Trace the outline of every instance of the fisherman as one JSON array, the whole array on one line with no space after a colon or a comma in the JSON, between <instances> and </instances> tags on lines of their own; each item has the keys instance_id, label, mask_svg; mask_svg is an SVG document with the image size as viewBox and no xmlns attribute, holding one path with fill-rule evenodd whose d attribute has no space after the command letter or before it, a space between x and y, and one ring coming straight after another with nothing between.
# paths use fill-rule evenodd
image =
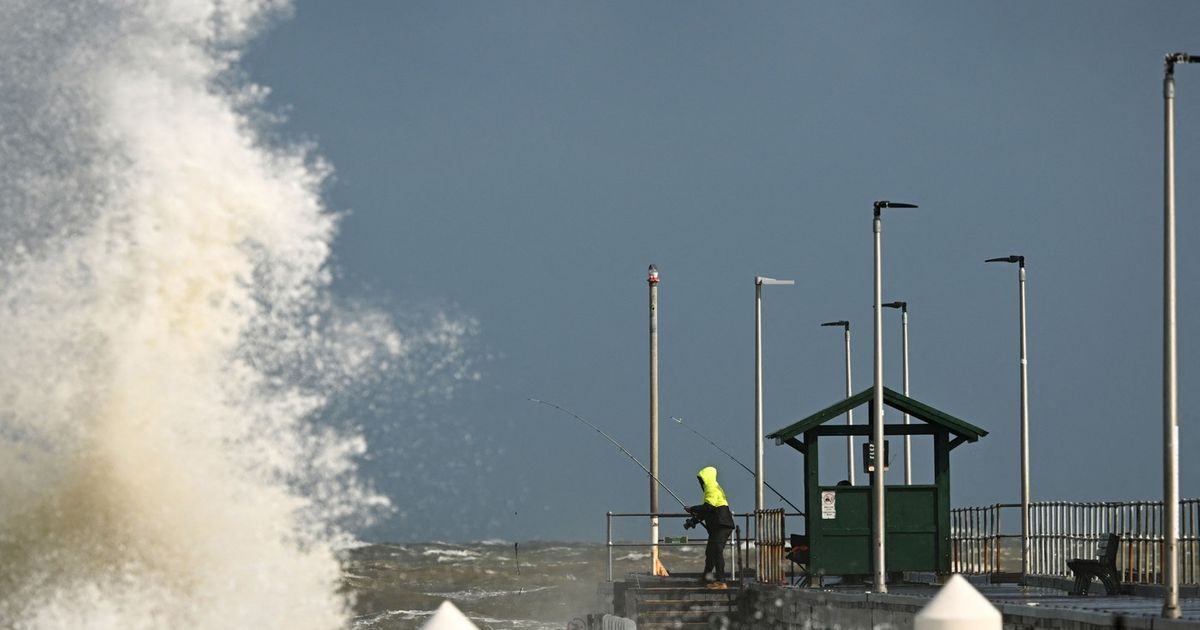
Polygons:
<instances>
[{"instance_id":1,"label":"fisherman","mask_svg":"<svg viewBox=\"0 0 1200 630\"><path fill-rule=\"evenodd\" d=\"M708 589L726 589L724 548L735 526L725 493L717 481L717 468L708 465L698 472L697 477L703 491L704 502L686 509L691 516L684 524L685 529L690 529L698 523L703 524L708 533L703 581Z\"/></svg>"}]
</instances>

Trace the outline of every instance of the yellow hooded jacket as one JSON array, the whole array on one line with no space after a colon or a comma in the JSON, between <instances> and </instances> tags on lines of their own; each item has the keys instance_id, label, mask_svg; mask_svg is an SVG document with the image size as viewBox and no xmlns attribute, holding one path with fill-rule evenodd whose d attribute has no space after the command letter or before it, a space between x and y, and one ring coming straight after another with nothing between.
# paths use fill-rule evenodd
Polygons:
<instances>
[{"instance_id":1,"label":"yellow hooded jacket","mask_svg":"<svg viewBox=\"0 0 1200 630\"><path fill-rule=\"evenodd\" d=\"M724 492L717 480L717 471L715 467L709 466L703 468L697 473L697 477L703 490L705 503L689 508L690 512L702 521L706 529L712 532L714 528L719 527L733 528L735 525L732 514L728 506L728 501Z\"/></svg>"},{"instance_id":2,"label":"yellow hooded jacket","mask_svg":"<svg viewBox=\"0 0 1200 630\"><path fill-rule=\"evenodd\" d=\"M701 469L696 475L699 480L704 493L704 503L708 504L715 507L728 506L728 502L723 490L717 480L717 471L715 467L709 466Z\"/></svg>"}]
</instances>

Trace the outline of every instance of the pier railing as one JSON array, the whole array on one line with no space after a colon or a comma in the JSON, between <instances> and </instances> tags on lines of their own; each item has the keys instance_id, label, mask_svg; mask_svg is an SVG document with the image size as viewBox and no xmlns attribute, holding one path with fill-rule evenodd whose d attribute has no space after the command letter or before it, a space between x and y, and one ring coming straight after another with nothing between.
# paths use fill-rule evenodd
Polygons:
<instances>
[{"instance_id":1,"label":"pier railing","mask_svg":"<svg viewBox=\"0 0 1200 630\"><path fill-rule=\"evenodd\" d=\"M762 519L751 513L735 515L735 520L739 522L732 535L726 552L730 554L727 565L731 579L747 573L747 567L753 568L758 581L781 582L786 581L784 555L787 536L785 518L802 516L797 513L786 512L782 509L763 510ZM649 541L617 540L614 536L614 527L619 521L628 523L628 527L639 527L656 515L660 520L685 519L691 515L684 513L620 513L608 512L606 517L607 581L613 581L614 552L620 548L650 550L655 544ZM685 546L698 547L701 555L708 538L702 538L662 536L656 544L660 549ZM752 546L755 550L753 557L749 554Z\"/></svg>"},{"instance_id":2,"label":"pier railing","mask_svg":"<svg viewBox=\"0 0 1200 630\"><path fill-rule=\"evenodd\" d=\"M656 516L662 519L686 519L692 515L685 513L621 513L607 512L606 527L607 565L606 569L607 581L613 581L614 551L619 548L627 548L649 550L656 545L660 548L680 547L689 546L694 547L699 546L703 555L703 547L707 542L707 538L675 537L663 537L658 541L651 542L619 541L614 539L614 519L636 519L640 522L648 522L650 518ZM731 537L733 545L727 545L727 551L730 555L727 567L731 579L736 579L744 564L737 550L743 546L741 537L742 527L737 527Z\"/></svg>"},{"instance_id":3,"label":"pier railing","mask_svg":"<svg viewBox=\"0 0 1200 630\"><path fill-rule=\"evenodd\" d=\"M1120 536L1121 544L1116 563L1123 582L1135 584L1163 584L1163 505L1161 501L1093 502L1051 502L1030 503L1029 575L1070 577L1067 561L1077 558L1095 558L1097 543L1111 532ZM1020 504L995 504L986 506L953 509L951 515L952 571L965 574L1019 575L1021 568ZM1200 498L1180 500L1179 575L1181 584L1200 584Z\"/></svg>"}]
</instances>

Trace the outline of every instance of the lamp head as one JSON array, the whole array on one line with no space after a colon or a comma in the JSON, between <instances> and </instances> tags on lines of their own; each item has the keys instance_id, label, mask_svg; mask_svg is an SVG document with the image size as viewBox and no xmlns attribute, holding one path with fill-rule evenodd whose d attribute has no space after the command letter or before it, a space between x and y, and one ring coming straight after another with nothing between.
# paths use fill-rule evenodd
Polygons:
<instances>
[{"instance_id":1,"label":"lamp head","mask_svg":"<svg viewBox=\"0 0 1200 630\"><path fill-rule=\"evenodd\" d=\"M1174 68L1176 64L1187 63L1200 63L1200 55L1193 55L1181 52L1166 54L1165 61L1165 73L1167 80L1173 82Z\"/></svg>"},{"instance_id":2,"label":"lamp head","mask_svg":"<svg viewBox=\"0 0 1200 630\"><path fill-rule=\"evenodd\" d=\"M1000 257L987 259L985 262L995 262L1018 263L1022 267L1024 267L1025 261L1025 257L1022 255L1011 255L1006 257Z\"/></svg>"},{"instance_id":3,"label":"lamp head","mask_svg":"<svg viewBox=\"0 0 1200 630\"><path fill-rule=\"evenodd\" d=\"M895 202L886 200L874 201L874 216L879 217L883 208L915 208L920 207L915 204L900 202Z\"/></svg>"},{"instance_id":4,"label":"lamp head","mask_svg":"<svg viewBox=\"0 0 1200 630\"><path fill-rule=\"evenodd\" d=\"M655 264L651 264L648 269L648 276L647 280L649 284L654 285L659 282L659 272Z\"/></svg>"},{"instance_id":5,"label":"lamp head","mask_svg":"<svg viewBox=\"0 0 1200 630\"><path fill-rule=\"evenodd\" d=\"M848 332L850 328L850 322L846 320L840 320L836 321L833 321L822 323L821 326L836 326L843 327Z\"/></svg>"},{"instance_id":6,"label":"lamp head","mask_svg":"<svg viewBox=\"0 0 1200 630\"><path fill-rule=\"evenodd\" d=\"M907 310L907 301L894 301L887 303L881 304L882 307L889 308L895 308L902 309L905 313Z\"/></svg>"}]
</instances>

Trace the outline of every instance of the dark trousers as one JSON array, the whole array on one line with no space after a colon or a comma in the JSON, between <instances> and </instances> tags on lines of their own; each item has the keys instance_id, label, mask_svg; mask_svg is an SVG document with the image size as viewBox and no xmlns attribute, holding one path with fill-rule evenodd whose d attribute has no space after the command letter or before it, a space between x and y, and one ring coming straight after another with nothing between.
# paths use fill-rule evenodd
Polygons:
<instances>
[{"instance_id":1,"label":"dark trousers","mask_svg":"<svg viewBox=\"0 0 1200 630\"><path fill-rule=\"evenodd\" d=\"M734 528L716 527L709 533L706 546L705 557L704 579L706 582L723 581L726 576L725 569L724 548Z\"/></svg>"}]
</instances>

